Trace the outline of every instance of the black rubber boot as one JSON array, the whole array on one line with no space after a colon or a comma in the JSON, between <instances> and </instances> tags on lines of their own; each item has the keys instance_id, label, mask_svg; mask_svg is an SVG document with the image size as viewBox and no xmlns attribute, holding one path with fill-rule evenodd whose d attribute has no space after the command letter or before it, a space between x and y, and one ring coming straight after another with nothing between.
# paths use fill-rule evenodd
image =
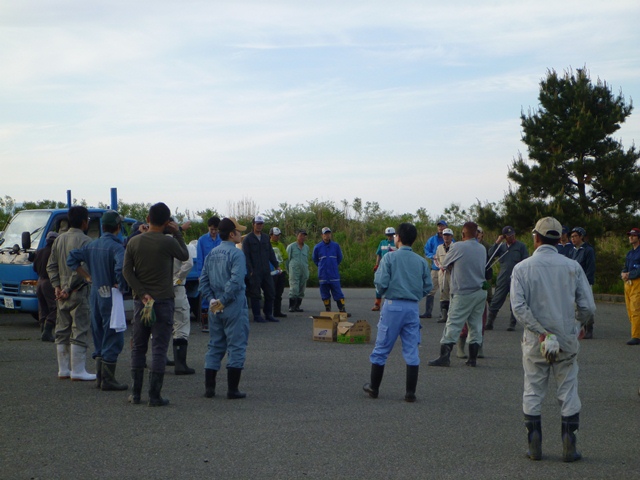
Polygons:
<instances>
[{"instance_id":1,"label":"black rubber boot","mask_svg":"<svg viewBox=\"0 0 640 480\"><path fill-rule=\"evenodd\" d=\"M174 355L175 367L174 371L175 375L190 375L195 373L195 369L188 367L186 361L187 357L188 345L188 339L173 339L173 349Z\"/></svg>"},{"instance_id":2,"label":"black rubber boot","mask_svg":"<svg viewBox=\"0 0 640 480\"><path fill-rule=\"evenodd\" d=\"M161 406L165 406L169 404L169 400L161 397L161 391L163 384L164 373L150 372L149 375L150 386L149 389L149 397L148 406L153 407Z\"/></svg>"},{"instance_id":3,"label":"black rubber boot","mask_svg":"<svg viewBox=\"0 0 640 480\"><path fill-rule=\"evenodd\" d=\"M140 404L141 398L141 393L143 385L144 373L144 368L131 368L131 375L133 383L132 386L132 393L129 397L129 402L133 404Z\"/></svg>"},{"instance_id":4,"label":"black rubber boot","mask_svg":"<svg viewBox=\"0 0 640 480\"><path fill-rule=\"evenodd\" d=\"M205 398L212 398L215 396L216 380L218 370L209 369L205 369Z\"/></svg>"},{"instance_id":5,"label":"black rubber boot","mask_svg":"<svg viewBox=\"0 0 640 480\"><path fill-rule=\"evenodd\" d=\"M485 327L485 330L493 330L494 326L494 324L497 314L497 312L489 311L489 312Z\"/></svg>"},{"instance_id":6,"label":"black rubber boot","mask_svg":"<svg viewBox=\"0 0 640 480\"><path fill-rule=\"evenodd\" d=\"M116 366L116 362L107 362L103 360L101 363L101 390L106 391L123 391L128 389L128 385L119 383L115 378Z\"/></svg>"},{"instance_id":7,"label":"black rubber boot","mask_svg":"<svg viewBox=\"0 0 640 480\"><path fill-rule=\"evenodd\" d=\"M450 367L450 354L452 349L455 344L441 344L440 356L438 358L428 362L428 366L435 366Z\"/></svg>"},{"instance_id":8,"label":"black rubber boot","mask_svg":"<svg viewBox=\"0 0 640 480\"><path fill-rule=\"evenodd\" d=\"M243 369L227 367L227 376L228 386L227 399L242 399L246 397L246 393L240 392L238 388L241 376L242 370Z\"/></svg>"},{"instance_id":9,"label":"black rubber boot","mask_svg":"<svg viewBox=\"0 0 640 480\"><path fill-rule=\"evenodd\" d=\"M55 337L53 333L55 326L54 324L49 323L45 323L43 330L42 329L41 341L46 342L53 342L55 341Z\"/></svg>"},{"instance_id":10,"label":"black rubber boot","mask_svg":"<svg viewBox=\"0 0 640 480\"><path fill-rule=\"evenodd\" d=\"M575 433L579 427L579 412L569 417L562 416L562 427L563 459L564 462L572 462L580 460L583 457L576 447L577 441Z\"/></svg>"},{"instance_id":11,"label":"black rubber boot","mask_svg":"<svg viewBox=\"0 0 640 480\"><path fill-rule=\"evenodd\" d=\"M441 318L436 322L439 323L446 323L448 318L448 313L450 302L448 301L442 301L444 302L440 302Z\"/></svg>"},{"instance_id":12,"label":"black rubber boot","mask_svg":"<svg viewBox=\"0 0 640 480\"><path fill-rule=\"evenodd\" d=\"M96 364L96 388L100 389L102 384L102 357L97 357L95 358Z\"/></svg>"},{"instance_id":13,"label":"black rubber boot","mask_svg":"<svg viewBox=\"0 0 640 480\"><path fill-rule=\"evenodd\" d=\"M351 317L351 314L346 312L345 301L344 299L339 299L341 300L337 300L336 303L340 312L345 313L347 313L347 317Z\"/></svg>"},{"instance_id":14,"label":"black rubber boot","mask_svg":"<svg viewBox=\"0 0 640 480\"><path fill-rule=\"evenodd\" d=\"M413 366L407 365L406 370L406 388L405 401L411 403L416 402L416 397L415 393L417 385L419 369L418 365Z\"/></svg>"},{"instance_id":15,"label":"black rubber boot","mask_svg":"<svg viewBox=\"0 0 640 480\"><path fill-rule=\"evenodd\" d=\"M274 317L285 318L288 316L282 312L282 300L281 298L279 299L275 299L274 301L274 305L273 309L274 313L273 315Z\"/></svg>"},{"instance_id":16,"label":"black rubber boot","mask_svg":"<svg viewBox=\"0 0 640 480\"><path fill-rule=\"evenodd\" d=\"M298 298L296 299L295 312L304 312L304 310L300 308L302 302L302 298Z\"/></svg>"},{"instance_id":17,"label":"black rubber boot","mask_svg":"<svg viewBox=\"0 0 640 480\"><path fill-rule=\"evenodd\" d=\"M327 300L323 300L324 305L325 307L325 311L330 312L331 310L331 300L329 299L325 299Z\"/></svg>"},{"instance_id":18,"label":"black rubber boot","mask_svg":"<svg viewBox=\"0 0 640 480\"><path fill-rule=\"evenodd\" d=\"M370 382L365 384L362 389L372 398L378 398L379 388L384 372L385 365L378 365L372 363L371 366Z\"/></svg>"},{"instance_id":19,"label":"black rubber boot","mask_svg":"<svg viewBox=\"0 0 640 480\"><path fill-rule=\"evenodd\" d=\"M433 296L429 296L429 294L426 298L425 307L425 313L424 313L419 317L422 318L432 318L432 313L434 302L435 297Z\"/></svg>"},{"instance_id":20,"label":"black rubber boot","mask_svg":"<svg viewBox=\"0 0 640 480\"><path fill-rule=\"evenodd\" d=\"M541 445L542 441L541 422L541 416L535 416L524 414L524 420L528 435L528 449L527 456L532 460L539 461L542 457L542 450Z\"/></svg>"},{"instance_id":21,"label":"black rubber boot","mask_svg":"<svg viewBox=\"0 0 640 480\"><path fill-rule=\"evenodd\" d=\"M291 298L289 300L289 306L288 311L291 312L295 312L296 303L297 299Z\"/></svg>"},{"instance_id":22,"label":"black rubber boot","mask_svg":"<svg viewBox=\"0 0 640 480\"><path fill-rule=\"evenodd\" d=\"M589 325L588 324L585 328L585 333L583 337L583 339L593 339L593 324Z\"/></svg>"},{"instance_id":23,"label":"black rubber boot","mask_svg":"<svg viewBox=\"0 0 640 480\"><path fill-rule=\"evenodd\" d=\"M479 344L477 343L470 343L469 346L469 356L467 362L465 362L466 365L472 367L476 367L476 362L478 355L479 348Z\"/></svg>"}]
</instances>

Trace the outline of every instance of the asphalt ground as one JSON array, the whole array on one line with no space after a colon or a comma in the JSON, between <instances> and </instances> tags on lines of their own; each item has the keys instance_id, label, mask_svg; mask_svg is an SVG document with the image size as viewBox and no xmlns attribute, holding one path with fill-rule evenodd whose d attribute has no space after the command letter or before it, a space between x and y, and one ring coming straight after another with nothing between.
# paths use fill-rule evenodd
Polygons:
<instances>
[{"instance_id":1,"label":"asphalt ground","mask_svg":"<svg viewBox=\"0 0 640 480\"><path fill-rule=\"evenodd\" d=\"M398 344L388 361L378 400L371 399L361 390L370 373L369 355L373 346L312 342L312 322L308 317L322 308L317 289L310 289L303 305L306 313L290 314L278 324L252 324L246 364L240 387L248 396L243 400L226 400L225 372L220 373L216 398L204 399L204 357L208 338L193 321L188 363L197 370L194 376L175 376L169 366L162 392L172 403L161 409L127 403L128 392L100 392L92 382L58 381L55 346L39 341L39 329L30 316L0 313L0 479L222 478L241 479L361 478L488 479L571 479L640 478L640 406L639 387L640 347L625 346L630 331L624 304L598 303L594 340L583 340L580 356L580 394L583 405L578 442L585 459L569 465L561 461L560 420L553 379L543 409L543 460L535 463L525 458L526 440L521 404L523 378L519 342L522 330L507 332L508 308L505 304L496 322L496 330L485 333L485 355L473 369L453 355L451 368L427 367L427 361L438 355L442 326L435 319L423 320L420 377L415 404L403 402L405 367ZM347 308L355 319L368 319L376 334L377 315L370 311L375 293L369 289L345 289ZM116 378L129 382L129 329ZM148 384L145 377L144 401Z\"/></svg>"}]
</instances>

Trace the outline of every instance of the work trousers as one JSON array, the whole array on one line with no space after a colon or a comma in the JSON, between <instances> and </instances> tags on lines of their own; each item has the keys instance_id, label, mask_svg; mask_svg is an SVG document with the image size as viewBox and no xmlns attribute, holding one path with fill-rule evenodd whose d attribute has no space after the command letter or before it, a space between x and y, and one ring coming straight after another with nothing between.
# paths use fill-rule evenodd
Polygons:
<instances>
[{"instance_id":1,"label":"work trousers","mask_svg":"<svg viewBox=\"0 0 640 480\"><path fill-rule=\"evenodd\" d=\"M626 307L631 326L631 337L636 338L640 338L640 278L631 280L631 283L625 282L624 287Z\"/></svg>"},{"instance_id":2,"label":"work trousers","mask_svg":"<svg viewBox=\"0 0 640 480\"><path fill-rule=\"evenodd\" d=\"M341 289L341 285L339 280L332 281L321 282L319 286L321 298L323 301L329 299L332 295L335 302L336 301L344 299L344 295Z\"/></svg>"},{"instance_id":3,"label":"work trousers","mask_svg":"<svg viewBox=\"0 0 640 480\"><path fill-rule=\"evenodd\" d=\"M174 299L165 299L163 300L156 300L153 307L156 318L155 323L151 326L147 326L142 323L141 317L144 304L139 300L134 300L134 318L132 324L132 335L131 368L144 368L149 341L151 336L152 359L149 371L157 373L164 373L166 364L166 360L169 343L171 339L173 328Z\"/></svg>"},{"instance_id":4,"label":"work trousers","mask_svg":"<svg viewBox=\"0 0 640 480\"><path fill-rule=\"evenodd\" d=\"M439 275L439 270L435 270L431 269L432 288L429 292L427 296L435 297L436 292L440 290Z\"/></svg>"},{"instance_id":5,"label":"work trousers","mask_svg":"<svg viewBox=\"0 0 640 480\"><path fill-rule=\"evenodd\" d=\"M227 368L244 368L249 331L249 322L248 309L246 297L242 296L224 308L224 310L215 314L209 312L208 318L209 324L209 339L208 348L205 358L205 369L219 370L224 356L228 353Z\"/></svg>"},{"instance_id":6,"label":"work trousers","mask_svg":"<svg viewBox=\"0 0 640 480\"><path fill-rule=\"evenodd\" d=\"M524 376L523 409L524 414L534 416L541 415L542 404L548 389L549 377L553 375L557 387L556 395L561 408L561 415L567 417L580 412L581 408L581 403L578 393L578 370L577 353L567 354L561 351L556 362L549 364L540 352L539 334L525 330L521 344L522 348Z\"/></svg>"},{"instance_id":7,"label":"work trousers","mask_svg":"<svg viewBox=\"0 0 640 480\"><path fill-rule=\"evenodd\" d=\"M417 301L385 299L381 310L375 347L370 356L371 363L378 365L384 365L398 337L401 339L403 357L407 365L416 366L420 364L418 345L420 344L420 331L419 306Z\"/></svg>"},{"instance_id":8,"label":"work trousers","mask_svg":"<svg viewBox=\"0 0 640 480\"><path fill-rule=\"evenodd\" d=\"M37 282L36 291L38 302L39 322L43 327L46 323L56 325L57 307L55 296L55 290L48 279L39 278Z\"/></svg>"},{"instance_id":9,"label":"work trousers","mask_svg":"<svg viewBox=\"0 0 640 480\"><path fill-rule=\"evenodd\" d=\"M502 307L510 291L510 277L505 277L501 278L498 278L497 284L494 292L492 300L489 307L489 311L492 312L498 313ZM509 304L510 310L511 312L511 307Z\"/></svg>"},{"instance_id":10,"label":"work trousers","mask_svg":"<svg viewBox=\"0 0 640 480\"><path fill-rule=\"evenodd\" d=\"M455 344L457 341L465 323L468 325L469 332L468 337L468 343L483 344L482 331L482 317L485 306L486 298L486 290L479 289L474 292L466 294L452 294L449 308L448 317L440 343L443 344Z\"/></svg>"},{"instance_id":11,"label":"work trousers","mask_svg":"<svg viewBox=\"0 0 640 480\"><path fill-rule=\"evenodd\" d=\"M89 303L89 288L85 286L79 290L72 292L67 300L57 300L57 312L55 334L55 344L72 344L87 348L88 346L88 334L91 321Z\"/></svg>"},{"instance_id":12,"label":"work trousers","mask_svg":"<svg viewBox=\"0 0 640 480\"><path fill-rule=\"evenodd\" d=\"M289 267L289 298L304 298L305 295L306 285L309 278L309 271L308 266L296 265L290 262Z\"/></svg>"},{"instance_id":13,"label":"work trousers","mask_svg":"<svg viewBox=\"0 0 640 480\"><path fill-rule=\"evenodd\" d=\"M102 357L104 362L115 363L124 346L124 332L117 332L110 327L112 304L111 289L108 290L109 297L101 297L98 288L92 287L90 297L92 317L92 333L95 351L92 355L93 358Z\"/></svg>"},{"instance_id":14,"label":"work trousers","mask_svg":"<svg viewBox=\"0 0 640 480\"><path fill-rule=\"evenodd\" d=\"M183 339L188 340L190 333L190 307L185 286L183 285L174 285L174 310L173 339Z\"/></svg>"}]
</instances>

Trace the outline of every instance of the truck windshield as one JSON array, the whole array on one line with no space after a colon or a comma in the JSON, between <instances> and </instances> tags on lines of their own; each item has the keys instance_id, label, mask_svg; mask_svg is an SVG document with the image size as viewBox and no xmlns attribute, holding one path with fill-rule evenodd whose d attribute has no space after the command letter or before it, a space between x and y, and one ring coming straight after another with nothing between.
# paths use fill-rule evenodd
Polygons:
<instances>
[{"instance_id":1,"label":"truck windshield","mask_svg":"<svg viewBox=\"0 0 640 480\"><path fill-rule=\"evenodd\" d=\"M22 248L22 233L28 231L31 235L31 243L34 248L38 245L41 237L45 233L44 231L51 213L46 211L33 211L25 210L16 214L9 223L0 242L1 248L10 248L17 244Z\"/></svg>"}]
</instances>

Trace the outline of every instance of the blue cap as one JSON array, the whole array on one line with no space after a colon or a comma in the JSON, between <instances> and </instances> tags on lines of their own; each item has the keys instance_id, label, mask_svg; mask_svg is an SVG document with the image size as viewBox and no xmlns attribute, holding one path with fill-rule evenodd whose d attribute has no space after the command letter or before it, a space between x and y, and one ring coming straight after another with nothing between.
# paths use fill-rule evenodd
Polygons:
<instances>
[{"instance_id":1,"label":"blue cap","mask_svg":"<svg viewBox=\"0 0 640 480\"><path fill-rule=\"evenodd\" d=\"M437 223L437 225L444 225L446 227L448 226L447 222L443 219L440 219Z\"/></svg>"}]
</instances>

